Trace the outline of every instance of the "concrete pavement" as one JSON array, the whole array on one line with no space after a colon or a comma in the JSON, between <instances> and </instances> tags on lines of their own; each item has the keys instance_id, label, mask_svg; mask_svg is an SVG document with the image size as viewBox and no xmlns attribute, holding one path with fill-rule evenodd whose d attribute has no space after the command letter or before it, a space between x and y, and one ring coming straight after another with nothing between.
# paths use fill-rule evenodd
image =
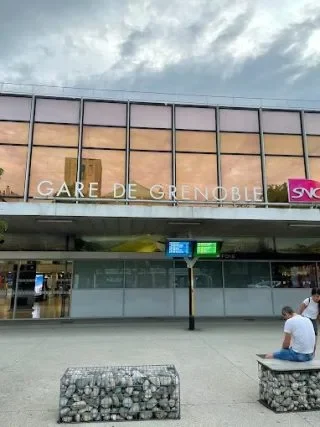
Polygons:
<instances>
[{"instance_id":1,"label":"concrete pavement","mask_svg":"<svg viewBox=\"0 0 320 427\"><path fill-rule=\"evenodd\" d=\"M258 386L256 354L274 350L279 347L282 336L282 322L273 320L244 321L245 320L208 320L196 321L198 331L187 331L187 321L151 321L115 322L35 323L0 323L0 427L48 427L57 426L59 387L60 378L67 367L76 366L136 365L147 364L175 364L181 378L181 421L161 421L90 423L77 425L81 426L158 427L273 427L278 425L291 427L318 426L320 412L275 414L258 403Z\"/></svg>"}]
</instances>

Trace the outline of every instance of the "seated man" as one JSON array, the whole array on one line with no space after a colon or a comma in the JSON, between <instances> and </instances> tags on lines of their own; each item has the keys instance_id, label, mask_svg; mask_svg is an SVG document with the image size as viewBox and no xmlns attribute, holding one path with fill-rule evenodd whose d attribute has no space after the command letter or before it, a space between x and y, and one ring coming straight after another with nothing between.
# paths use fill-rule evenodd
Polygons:
<instances>
[{"instance_id":1,"label":"seated man","mask_svg":"<svg viewBox=\"0 0 320 427\"><path fill-rule=\"evenodd\" d=\"M282 308L282 315L285 321L284 330L284 338L281 350L264 356L268 359L278 359L299 362L303 362L312 360L314 355L315 339L315 333L311 320L296 313L295 313L291 307L287 306Z\"/></svg>"}]
</instances>

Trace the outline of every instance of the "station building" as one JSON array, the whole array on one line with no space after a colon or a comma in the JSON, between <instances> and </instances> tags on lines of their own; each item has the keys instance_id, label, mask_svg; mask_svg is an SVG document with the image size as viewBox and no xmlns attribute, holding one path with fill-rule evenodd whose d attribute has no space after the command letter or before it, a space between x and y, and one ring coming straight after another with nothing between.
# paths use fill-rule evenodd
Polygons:
<instances>
[{"instance_id":1,"label":"station building","mask_svg":"<svg viewBox=\"0 0 320 427\"><path fill-rule=\"evenodd\" d=\"M279 316L282 304L296 305L319 285L320 221L320 112L294 109L240 108L222 106L120 101L107 99L65 98L11 94L0 95L0 220L8 225L0 240L0 319L120 318L125 317L179 317L188 315L188 275L185 261L166 257L165 247L168 239L219 240L222 244L221 256L215 259L199 259L194 266L196 316L224 317Z\"/></svg>"}]
</instances>

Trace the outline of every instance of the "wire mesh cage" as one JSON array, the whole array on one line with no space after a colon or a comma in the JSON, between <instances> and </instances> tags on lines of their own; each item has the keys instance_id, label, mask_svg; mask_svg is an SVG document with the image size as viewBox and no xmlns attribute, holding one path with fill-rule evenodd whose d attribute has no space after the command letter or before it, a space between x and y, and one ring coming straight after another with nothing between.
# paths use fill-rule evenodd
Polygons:
<instances>
[{"instance_id":1,"label":"wire mesh cage","mask_svg":"<svg viewBox=\"0 0 320 427\"><path fill-rule=\"evenodd\" d=\"M277 413L287 412L320 410L320 369L275 371L258 363L259 385L259 401L265 406Z\"/></svg>"},{"instance_id":2,"label":"wire mesh cage","mask_svg":"<svg viewBox=\"0 0 320 427\"><path fill-rule=\"evenodd\" d=\"M128 366L73 368L67 369L60 381L59 422L64 423L110 421L151 420L180 419L180 378L174 365L144 365L142 366Z\"/></svg>"}]
</instances>

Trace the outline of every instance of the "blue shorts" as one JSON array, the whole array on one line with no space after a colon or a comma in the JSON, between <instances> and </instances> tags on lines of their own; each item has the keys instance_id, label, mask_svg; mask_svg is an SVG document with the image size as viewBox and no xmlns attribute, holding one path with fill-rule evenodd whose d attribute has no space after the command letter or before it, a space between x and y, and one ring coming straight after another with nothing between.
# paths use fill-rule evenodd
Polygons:
<instances>
[{"instance_id":1,"label":"blue shorts","mask_svg":"<svg viewBox=\"0 0 320 427\"><path fill-rule=\"evenodd\" d=\"M314 356L314 354L308 354L298 353L294 351L290 348L291 349L282 349L279 351L273 353L273 357L276 359L291 361L296 362L304 362L312 360Z\"/></svg>"}]
</instances>

